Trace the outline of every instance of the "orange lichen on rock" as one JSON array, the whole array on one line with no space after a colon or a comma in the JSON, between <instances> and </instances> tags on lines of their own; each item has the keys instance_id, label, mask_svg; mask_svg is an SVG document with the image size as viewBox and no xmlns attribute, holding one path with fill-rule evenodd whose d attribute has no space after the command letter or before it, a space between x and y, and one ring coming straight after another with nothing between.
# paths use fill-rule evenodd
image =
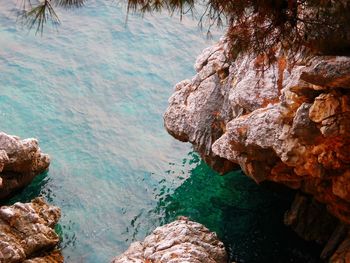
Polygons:
<instances>
[{"instance_id":1,"label":"orange lichen on rock","mask_svg":"<svg viewBox=\"0 0 350 263\"><path fill-rule=\"evenodd\" d=\"M217 45L208 49L199 58L196 63L197 74L191 81L187 81L187 87L176 91L169 101L170 104L164 116L165 126L174 137L180 138L185 134L194 147L214 169L224 172L215 160L220 158L239 165L246 174L258 183L267 180L283 184L311 195L316 200L324 204L330 213L346 224L350 224L350 57L317 57L305 59L291 65L281 58L264 70L263 74L256 69L264 63L264 57L239 56L233 61L221 64L229 73L225 81L217 82L215 74L210 76L205 72L212 72L211 65L203 63L208 55L217 72L223 56L228 55L225 51L227 43L223 38ZM218 118L208 118L209 113L214 111L220 113L220 125ZM210 129L225 124L227 129ZM187 97L191 97L191 101L184 103ZM209 76L205 80L201 76Z\"/></svg>"}]
</instances>

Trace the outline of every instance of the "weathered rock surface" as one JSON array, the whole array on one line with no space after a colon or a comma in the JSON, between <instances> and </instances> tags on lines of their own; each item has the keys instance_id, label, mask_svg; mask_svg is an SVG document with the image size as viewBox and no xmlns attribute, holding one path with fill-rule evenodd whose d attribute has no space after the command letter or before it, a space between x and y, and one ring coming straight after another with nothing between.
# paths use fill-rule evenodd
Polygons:
<instances>
[{"instance_id":1,"label":"weathered rock surface","mask_svg":"<svg viewBox=\"0 0 350 263\"><path fill-rule=\"evenodd\" d=\"M21 140L16 136L12 136L1 132L0 135L0 199L6 198L17 190L18 190L29 184L35 176L45 171L48 167L50 163L50 159L48 155L41 152L37 140L33 138Z\"/></svg>"},{"instance_id":2,"label":"weathered rock surface","mask_svg":"<svg viewBox=\"0 0 350 263\"><path fill-rule=\"evenodd\" d=\"M36 198L31 203L16 203L11 206L4 206L0 207L0 262L7 263L23 262L30 263L50 262L54 263L63 262L63 256L56 250L49 252L59 243L59 238L53 229L60 217L60 209L49 205L40 198Z\"/></svg>"},{"instance_id":3,"label":"weathered rock surface","mask_svg":"<svg viewBox=\"0 0 350 263\"><path fill-rule=\"evenodd\" d=\"M311 195L317 201L324 204L328 211L345 224L350 224L350 65L350 57L327 57L301 58L291 66L283 55L275 63L262 72L257 66L261 64L262 58L248 57L239 57L233 61L229 60L227 42L223 38L219 43L205 50L196 61L195 68L198 74L191 80L185 80L176 85L175 92L169 100L169 106L164 116L165 126L169 133L179 140L191 142L204 159L215 169L223 173L230 170L237 163L246 174L257 182L268 180L283 184Z\"/></svg>"},{"instance_id":4,"label":"weathered rock surface","mask_svg":"<svg viewBox=\"0 0 350 263\"><path fill-rule=\"evenodd\" d=\"M181 263L185 262L192 263L227 263L227 255L223 243L219 241L215 233L211 232L201 224L190 221L186 218L183 217L171 223L157 228L142 242L136 242L131 244L127 251L120 256L114 259L111 263L144 263L148 262L161 263Z\"/></svg>"}]
</instances>

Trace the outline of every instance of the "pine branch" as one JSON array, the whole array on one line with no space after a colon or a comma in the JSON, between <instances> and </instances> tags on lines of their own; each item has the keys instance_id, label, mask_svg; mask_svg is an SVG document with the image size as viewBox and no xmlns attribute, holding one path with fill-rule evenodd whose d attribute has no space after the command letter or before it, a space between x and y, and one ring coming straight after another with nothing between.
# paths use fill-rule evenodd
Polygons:
<instances>
[{"instance_id":1,"label":"pine branch","mask_svg":"<svg viewBox=\"0 0 350 263\"><path fill-rule=\"evenodd\" d=\"M60 21L49 0L46 0L34 7L29 11L25 11L23 15L23 18L30 30L34 27L36 26L36 34L39 33L43 34L44 25L50 20L54 26L60 23Z\"/></svg>"},{"instance_id":2,"label":"pine branch","mask_svg":"<svg viewBox=\"0 0 350 263\"><path fill-rule=\"evenodd\" d=\"M54 0L55 5L58 6L65 8L78 8L84 6L86 0Z\"/></svg>"},{"instance_id":3,"label":"pine branch","mask_svg":"<svg viewBox=\"0 0 350 263\"><path fill-rule=\"evenodd\" d=\"M171 15L175 13L182 15L189 12L194 13L195 5L204 4L205 10L199 21L201 27L204 19L209 26L208 33L213 25L222 25L226 20L229 28L227 35L232 47L232 54L245 53L253 53L257 55L265 55L273 61L272 50L276 50L277 46L290 50L289 54L295 55L306 50L321 54L343 55L350 54L350 1L346 0L329 1L321 0L115 0L126 4L128 14L132 12L146 13L166 10ZM50 21L55 25L59 23L59 19L52 6L67 8L82 7L87 0L22 0L32 5L32 9L24 14L31 28L37 25L37 32L43 32L44 24ZM42 1L35 5L36 1Z\"/></svg>"}]
</instances>

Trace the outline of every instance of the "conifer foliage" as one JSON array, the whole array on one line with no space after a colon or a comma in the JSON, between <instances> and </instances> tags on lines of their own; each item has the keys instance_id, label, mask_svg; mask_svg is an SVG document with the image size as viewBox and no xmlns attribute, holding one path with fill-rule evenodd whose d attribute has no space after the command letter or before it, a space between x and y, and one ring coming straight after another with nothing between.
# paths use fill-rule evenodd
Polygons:
<instances>
[{"instance_id":1,"label":"conifer foliage","mask_svg":"<svg viewBox=\"0 0 350 263\"><path fill-rule=\"evenodd\" d=\"M195 10L197 5L205 5L205 10L199 22L207 21L210 27L214 25L228 25L227 35L232 47L232 56L236 56L238 53L245 52L266 56L271 60L275 57L276 51L287 50L289 54L296 54L300 52L327 55L350 55L350 1L346 0L127 0L125 3L129 12L138 12L142 13L166 10L171 14L176 13L184 14ZM22 0L23 17L30 27L36 26L37 32L42 32L45 23L50 21L56 24L60 22L55 10L56 7L70 8L83 6L86 0Z\"/></svg>"}]
</instances>

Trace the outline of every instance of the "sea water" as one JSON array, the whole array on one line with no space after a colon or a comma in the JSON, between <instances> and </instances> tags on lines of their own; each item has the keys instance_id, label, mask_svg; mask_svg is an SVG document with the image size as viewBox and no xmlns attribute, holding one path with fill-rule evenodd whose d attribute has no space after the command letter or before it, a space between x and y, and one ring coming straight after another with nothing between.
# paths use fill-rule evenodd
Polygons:
<instances>
[{"instance_id":1,"label":"sea water","mask_svg":"<svg viewBox=\"0 0 350 263\"><path fill-rule=\"evenodd\" d=\"M214 43L222 35L222 30L214 30L212 39L208 39L195 20L186 15L181 22L178 16L170 17L165 13L142 16L129 13L127 24L125 7L114 1L91 0L81 9L57 11L62 24L54 30L48 25L41 36L22 27L12 1L0 3L0 130L26 138L37 137L43 152L50 154L52 161L49 172L39 175L30 186L9 201L28 201L37 196L43 196L46 200L62 209L62 217L56 229L61 238L60 247L67 262L86 262L91 263L108 262L115 256L123 252L133 240L141 240L156 227L175 219L178 215L185 215L204 224L219 235L224 241L232 259L241 262L317 262L318 248L304 242L282 224L283 213L291 201L291 196L272 192L256 185L239 171L221 177L209 168L192 150L189 144L180 143L167 134L163 126L162 115L167 106L167 99L172 94L174 84L195 74L192 66L202 49Z\"/></svg>"}]
</instances>

